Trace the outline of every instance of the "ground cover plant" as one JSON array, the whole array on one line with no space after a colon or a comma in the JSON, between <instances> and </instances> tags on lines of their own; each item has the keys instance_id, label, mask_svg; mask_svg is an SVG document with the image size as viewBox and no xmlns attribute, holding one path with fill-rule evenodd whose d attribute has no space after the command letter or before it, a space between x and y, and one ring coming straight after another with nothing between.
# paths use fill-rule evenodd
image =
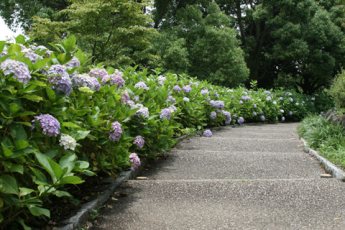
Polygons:
<instances>
[{"instance_id":1,"label":"ground cover plant","mask_svg":"<svg viewBox=\"0 0 345 230\"><path fill-rule=\"evenodd\" d=\"M345 169L345 129L342 125L329 122L327 119L321 116L312 116L303 120L298 130L299 131L299 135L305 139L311 148L318 150L320 154L335 164Z\"/></svg>"},{"instance_id":2,"label":"ground cover plant","mask_svg":"<svg viewBox=\"0 0 345 230\"><path fill-rule=\"evenodd\" d=\"M121 70L110 67L88 65L89 57L77 48L75 37L69 37L61 43L48 48L27 43L23 36L18 36L15 43L0 42L0 206L0 223L2 228L15 229L41 226L54 216L49 207L60 201L75 203L78 197L72 197L72 191L77 189L87 178L107 175L115 176L122 170L131 168L134 170L140 166L140 160L155 157L174 146L177 137L206 129L204 133L205 137L212 137L211 127L226 125L241 125L246 122L263 122L296 121L316 111L317 105L314 97L300 94L293 91L237 88L233 89L213 85L205 81L200 81L185 75L178 75L171 73L162 73L158 70L138 70L132 66Z\"/></svg>"}]
</instances>

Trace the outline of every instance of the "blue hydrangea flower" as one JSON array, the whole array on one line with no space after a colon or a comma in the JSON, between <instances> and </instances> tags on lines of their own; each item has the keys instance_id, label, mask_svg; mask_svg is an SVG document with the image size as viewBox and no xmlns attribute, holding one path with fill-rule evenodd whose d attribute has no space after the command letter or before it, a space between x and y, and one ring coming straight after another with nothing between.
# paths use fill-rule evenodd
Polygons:
<instances>
[{"instance_id":1,"label":"blue hydrangea flower","mask_svg":"<svg viewBox=\"0 0 345 230\"><path fill-rule=\"evenodd\" d=\"M210 129L206 129L203 133L203 136L206 137L212 137L212 135L213 135L211 130Z\"/></svg>"},{"instance_id":2,"label":"blue hydrangea flower","mask_svg":"<svg viewBox=\"0 0 345 230\"><path fill-rule=\"evenodd\" d=\"M109 76L110 80L110 83L118 86L119 88L124 86L125 84L125 80L123 78L123 73L120 71L116 69L114 74L113 74Z\"/></svg>"},{"instance_id":3,"label":"blue hydrangea flower","mask_svg":"<svg viewBox=\"0 0 345 230\"><path fill-rule=\"evenodd\" d=\"M173 88L174 91L180 92L182 89L179 87L181 86L175 85Z\"/></svg>"},{"instance_id":4,"label":"blue hydrangea flower","mask_svg":"<svg viewBox=\"0 0 345 230\"><path fill-rule=\"evenodd\" d=\"M217 101L211 100L210 103L211 106L218 109L223 109L224 107L224 101L216 100Z\"/></svg>"},{"instance_id":5,"label":"blue hydrangea flower","mask_svg":"<svg viewBox=\"0 0 345 230\"><path fill-rule=\"evenodd\" d=\"M144 118L148 118L149 116L149 111L147 107L142 106L142 107L139 108L139 110L137 110L136 115Z\"/></svg>"},{"instance_id":6,"label":"blue hydrangea flower","mask_svg":"<svg viewBox=\"0 0 345 230\"><path fill-rule=\"evenodd\" d=\"M1 63L0 68L3 72L5 76L12 75L17 80L22 83L28 83L31 78L30 72L27 65L26 64L22 62L9 59L8 59Z\"/></svg>"},{"instance_id":7,"label":"blue hydrangea flower","mask_svg":"<svg viewBox=\"0 0 345 230\"><path fill-rule=\"evenodd\" d=\"M210 118L211 120L215 120L217 116L217 113L214 111L213 110L210 114Z\"/></svg>"},{"instance_id":8,"label":"blue hydrangea flower","mask_svg":"<svg viewBox=\"0 0 345 230\"><path fill-rule=\"evenodd\" d=\"M58 120L51 115L49 114L40 114L42 115L35 116L33 122L39 122L40 126L42 129L43 134L51 137L55 137L59 135L60 133L60 124Z\"/></svg>"},{"instance_id":9,"label":"blue hydrangea flower","mask_svg":"<svg viewBox=\"0 0 345 230\"><path fill-rule=\"evenodd\" d=\"M64 65L68 68L66 69L71 69L76 68L80 66L80 62L78 58L77 57L73 57L69 62Z\"/></svg>"},{"instance_id":10,"label":"blue hydrangea flower","mask_svg":"<svg viewBox=\"0 0 345 230\"><path fill-rule=\"evenodd\" d=\"M241 100L246 101L252 100L251 99L251 97L247 95L245 95L241 97Z\"/></svg>"},{"instance_id":11,"label":"blue hydrangea flower","mask_svg":"<svg viewBox=\"0 0 345 230\"><path fill-rule=\"evenodd\" d=\"M222 112L226 119L225 120L225 124L228 125L230 124L232 120L231 115L231 113L227 111L223 110Z\"/></svg>"},{"instance_id":12,"label":"blue hydrangea flower","mask_svg":"<svg viewBox=\"0 0 345 230\"><path fill-rule=\"evenodd\" d=\"M112 129L109 134L109 138L110 140L115 142L119 141L122 135L122 128L121 124L117 121L116 121L112 123L111 128Z\"/></svg>"},{"instance_id":13,"label":"blue hydrangea flower","mask_svg":"<svg viewBox=\"0 0 345 230\"><path fill-rule=\"evenodd\" d=\"M238 123L238 124L242 125L245 121L243 117L239 117L237 121Z\"/></svg>"},{"instance_id":14,"label":"blue hydrangea flower","mask_svg":"<svg viewBox=\"0 0 345 230\"><path fill-rule=\"evenodd\" d=\"M160 114L160 119L163 120L165 119L168 120L171 118L171 113L172 113L170 108L166 108L162 109L162 110Z\"/></svg>"},{"instance_id":15,"label":"blue hydrangea flower","mask_svg":"<svg viewBox=\"0 0 345 230\"><path fill-rule=\"evenodd\" d=\"M29 60L33 63L35 63L39 60L43 58L42 57L34 52L34 51L28 48L24 48L23 50L22 48L22 52L26 58L31 59Z\"/></svg>"},{"instance_id":16,"label":"blue hydrangea flower","mask_svg":"<svg viewBox=\"0 0 345 230\"><path fill-rule=\"evenodd\" d=\"M99 90L101 86L97 78L89 76L88 74L79 74L74 76L73 75L72 82L74 87L87 87L91 89L92 90L97 91Z\"/></svg>"},{"instance_id":17,"label":"blue hydrangea flower","mask_svg":"<svg viewBox=\"0 0 345 230\"><path fill-rule=\"evenodd\" d=\"M189 93L192 89L190 85L187 85L183 87L183 91L186 93Z\"/></svg>"},{"instance_id":18,"label":"blue hydrangea flower","mask_svg":"<svg viewBox=\"0 0 345 230\"><path fill-rule=\"evenodd\" d=\"M176 100L173 96L169 95L166 101L170 103L175 103L176 101Z\"/></svg>"},{"instance_id":19,"label":"blue hydrangea flower","mask_svg":"<svg viewBox=\"0 0 345 230\"><path fill-rule=\"evenodd\" d=\"M126 91L122 94L121 99L121 101L123 104L127 104L130 99L130 97L127 91Z\"/></svg>"},{"instance_id":20,"label":"blue hydrangea flower","mask_svg":"<svg viewBox=\"0 0 345 230\"><path fill-rule=\"evenodd\" d=\"M143 82L140 82L136 83L134 87L138 89L150 90L149 89L149 87Z\"/></svg>"},{"instance_id":21,"label":"blue hydrangea flower","mask_svg":"<svg viewBox=\"0 0 345 230\"><path fill-rule=\"evenodd\" d=\"M47 73L48 75L48 82L53 85L52 88L57 91L63 92L64 94L68 95L71 93L72 89L72 83L68 73L67 74L66 68L65 66L59 65L52 65L49 69Z\"/></svg>"},{"instance_id":22,"label":"blue hydrangea flower","mask_svg":"<svg viewBox=\"0 0 345 230\"><path fill-rule=\"evenodd\" d=\"M90 76L101 80L102 83L104 83L108 81L109 80L109 76L106 70L104 69L95 68L95 69L90 70L89 75Z\"/></svg>"},{"instance_id":23,"label":"blue hydrangea flower","mask_svg":"<svg viewBox=\"0 0 345 230\"><path fill-rule=\"evenodd\" d=\"M201 92L202 95L206 95L210 93L209 92L208 89L202 89Z\"/></svg>"},{"instance_id":24,"label":"blue hydrangea flower","mask_svg":"<svg viewBox=\"0 0 345 230\"><path fill-rule=\"evenodd\" d=\"M261 121L265 121L266 119L264 115L260 115L260 119Z\"/></svg>"},{"instance_id":25,"label":"blue hydrangea flower","mask_svg":"<svg viewBox=\"0 0 345 230\"><path fill-rule=\"evenodd\" d=\"M136 136L133 142L138 148L142 149L144 147L145 141L143 137L139 135L137 136Z\"/></svg>"}]
</instances>

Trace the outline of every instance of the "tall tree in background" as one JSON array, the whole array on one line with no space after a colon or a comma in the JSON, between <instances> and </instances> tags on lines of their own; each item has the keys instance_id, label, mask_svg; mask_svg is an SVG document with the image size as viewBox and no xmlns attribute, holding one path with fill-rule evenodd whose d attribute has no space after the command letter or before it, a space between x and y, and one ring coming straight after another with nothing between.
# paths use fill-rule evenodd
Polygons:
<instances>
[{"instance_id":1,"label":"tall tree in background","mask_svg":"<svg viewBox=\"0 0 345 230\"><path fill-rule=\"evenodd\" d=\"M66 8L69 4L68 5L69 0L0 0L0 14L4 19L5 21L10 27L15 28L19 25L25 30L29 29L32 23L33 16L38 16L53 19L56 12Z\"/></svg>"},{"instance_id":2,"label":"tall tree in background","mask_svg":"<svg viewBox=\"0 0 345 230\"><path fill-rule=\"evenodd\" d=\"M236 32L232 27L229 17L224 14L215 3L211 3L203 5L199 4L187 6L179 9L176 14L174 21L165 21L162 25L161 33L166 34L167 40L174 40L178 39L185 44L188 59L186 71L191 75L203 79L208 80L214 83L226 86L237 86L247 80L249 72L244 59L244 54L236 37Z\"/></svg>"},{"instance_id":3,"label":"tall tree in background","mask_svg":"<svg viewBox=\"0 0 345 230\"><path fill-rule=\"evenodd\" d=\"M62 21L53 21L48 18L34 17L34 23L29 34L32 39L44 43L50 42L61 39L65 34L73 34L77 36L80 47L92 54L93 62L102 62L116 66L140 63L144 65L149 65L150 61L154 62L156 57L151 52L152 37L156 31L150 27L151 20L149 15L144 14L145 0L142 4L134 0L71 0L71 5L56 14L63 15L66 20Z\"/></svg>"}]
</instances>

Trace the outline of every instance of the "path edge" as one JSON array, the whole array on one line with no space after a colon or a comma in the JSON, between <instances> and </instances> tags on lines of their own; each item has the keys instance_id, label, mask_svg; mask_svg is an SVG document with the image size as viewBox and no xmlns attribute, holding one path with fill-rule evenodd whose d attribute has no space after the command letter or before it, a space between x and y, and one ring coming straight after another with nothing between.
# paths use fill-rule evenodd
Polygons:
<instances>
[{"instance_id":1,"label":"path edge","mask_svg":"<svg viewBox=\"0 0 345 230\"><path fill-rule=\"evenodd\" d=\"M321 165L325 168L325 170L329 173L335 178L344 182L345 182L345 172L334 164L330 162L330 161L323 157L315 150L311 148L310 148L308 144L304 138L300 138L300 139L303 143L304 147L304 151L319 161Z\"/></svg>"}]
</instances>

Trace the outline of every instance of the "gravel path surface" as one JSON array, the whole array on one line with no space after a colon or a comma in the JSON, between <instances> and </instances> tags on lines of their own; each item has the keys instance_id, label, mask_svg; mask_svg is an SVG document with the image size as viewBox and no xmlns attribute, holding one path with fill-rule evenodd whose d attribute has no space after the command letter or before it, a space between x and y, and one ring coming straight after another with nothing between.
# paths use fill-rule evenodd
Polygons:
<instances>
[{"instance_id":1,"label":"gravel path surface","mask_svg":"<svg viewBox=\"0 0 345 230\"><path fill-rule=\"evenodd\" d=\"M143 173L141 178L124 183L102 211L90 228L96 230L104 229L153 230L174 229L178 230L189 229L294 229L345 229L345 184L335 179L320 178L321 174L325 173L316 160L305 153L296 133L297 124L251 125L234 128L227 128L214 132L213 138L197 137L183 141L172 151L168 154L167 158L160 161L151 169Z\"/></svg>"}]
</instances>

